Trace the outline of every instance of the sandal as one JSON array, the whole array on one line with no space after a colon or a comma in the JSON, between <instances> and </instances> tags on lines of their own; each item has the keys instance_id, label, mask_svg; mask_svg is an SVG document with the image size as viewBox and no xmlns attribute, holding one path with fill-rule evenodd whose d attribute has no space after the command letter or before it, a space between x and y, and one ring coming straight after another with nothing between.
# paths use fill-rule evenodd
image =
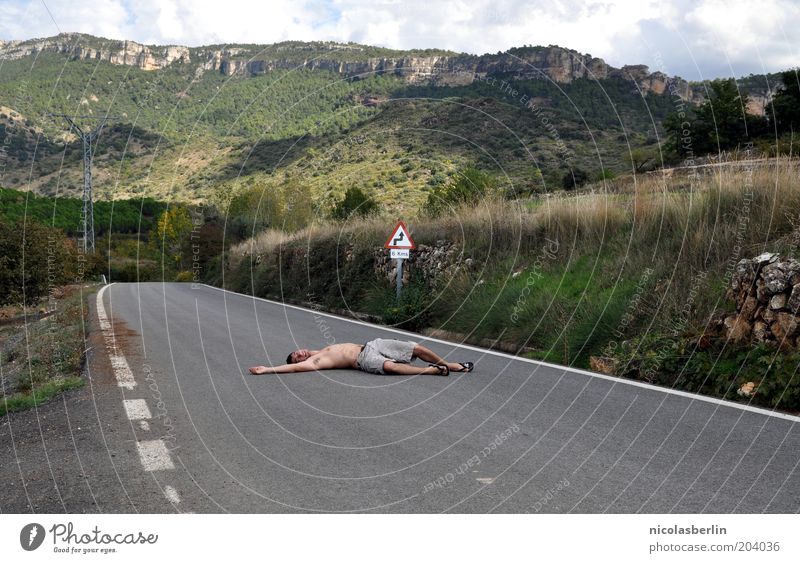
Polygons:
<instances>
[{"instance_id":1,"label":"sandal","mask_svg":"<svg viewBox=\"0 0 800 563\"><path fill-rule=\"evenodd\" d=\"M429 367L433 367L437 369L439 371L438 376L449 376L450 371L448 366L444 365L434 364L429 364Z\"/></svg>"},{"instance_id":2,"label":"sandal","mask_svg":"<svg viewBox=\"0 0 800 563\"><path fill-rule=\"evenodd\" d=\"M464 362L458 364L462 366L462 369L458 370L453 370L453 372L458 373L465 372L469 372L473 371L475 365L471 362Z\"/></svg>"}]
</instances>

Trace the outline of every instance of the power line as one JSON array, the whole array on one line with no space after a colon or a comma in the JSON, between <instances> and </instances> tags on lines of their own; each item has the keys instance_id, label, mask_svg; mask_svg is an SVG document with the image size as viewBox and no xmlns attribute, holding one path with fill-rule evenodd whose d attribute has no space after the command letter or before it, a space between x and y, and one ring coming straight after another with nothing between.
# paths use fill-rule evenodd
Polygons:
<instances>
[{"instance_id":1,"label":"power line","mask_svg":"<svg viewBox=\"0 0 800 563\"><path fill-rule=\"evenodd\" d=\"M81 221L83 233L82 244L84 254L95 252L95 238L93 204L92 183L92 169L94 149L98 137L102 129L109 119L117 119L116 116L103 116L101 117L59 114L48 113L49 118L63 117L80 136L83 144L84 178L83 201ZM93 129L85 131L77 124L76 120L99 120L99 122Z\"/></svg>"}]
</instances>

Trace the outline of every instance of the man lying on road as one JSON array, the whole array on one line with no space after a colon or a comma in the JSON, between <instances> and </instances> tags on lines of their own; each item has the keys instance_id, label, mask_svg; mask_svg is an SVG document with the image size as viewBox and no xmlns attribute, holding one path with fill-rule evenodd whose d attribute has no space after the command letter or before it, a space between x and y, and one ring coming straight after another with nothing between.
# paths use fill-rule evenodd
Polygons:
<instances>
[{"instance_id":1,"label":"man lying on road","mask_svg":"<svg viewBox=\"0 0 800 563\"><path fill-rule=\"evenodd\" d=\"M446 376L451 372L471 372L474 366L472 362L456 363L448 362L429 349L414 342L389 339L375 339L362 346L354 343L345 343L332 345L320 350L299 349L288 355L286 364L274 367L256 366L250 368L250 372L256 375L301 372L329 369L343 369L352 368L371 373L399 375L416 375L425 374ZM416 357L430 364L426 367L409 365Z\"/></svg>"}]
</instances>

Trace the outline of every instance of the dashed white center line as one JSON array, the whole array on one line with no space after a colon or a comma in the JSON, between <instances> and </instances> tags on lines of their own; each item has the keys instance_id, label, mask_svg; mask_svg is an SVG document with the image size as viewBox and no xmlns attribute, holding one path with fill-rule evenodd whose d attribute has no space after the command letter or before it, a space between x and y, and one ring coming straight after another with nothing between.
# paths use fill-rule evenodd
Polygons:
<instances>
[{"instance_id":1,"label":"dashed white center line","mask_svg":"<svg viewBox=\"0 0 800 563\"><path fill-rule=\"evenodd\" d=\"M103 295L108 286L104 286L97 294L97 311L99 322L115 377L120 387L131 389L136 388L136 381L124 355L118 352L112 325L109 321L103 302ZM170 470L176 469L164 440L157 439L136 442L141 463L145 471ZM123 399L123 405L127 416L130 421L138 421L139 428L148 432L150 428L148 420L153 417L145 399ZM162 490L171 504L176 505L181 502L180 496L175 488L168 485Z\"/></svg>"},{"instance_id":2,"label":"dashed white center line","mask_svg":"<svg viewBox=\"0 0 800 563\"><path fill-rule=\"evenodd\" d=\"M148 406L144 399L131 399L123 401L124 407L129 420L143 420L152 418L152 416Z\"/></svg>"},{"instance_id":3,"label":"dashed white center line","mask_svg":"<svg viewBox=\"0 0 800 563\"><path fill-rule=\"evenodd\" d=\"M104 286L97 294L97 312L100 326L109 355L111 365L119 386L124 388L131 389L135 388L136 384L133 374L124 356L118 352L112 325L109 321L103 302L103 295L108 286Z\"/></svg>"},{"instance_id":4,"label":"dashed white center line","mask_svg":"<svg viewBox=\"0 0 800 563\"><path fill-rule=\"evenodd\" d=\"M168 448L163 440L156 440L143 441L137 442L137 446L140 458L143 468L147 471L166 470L175 468L170 456Z\"/></svg>"},{"instance_id":5,"label":"dashed white center line","mask_svg":"<svg viewBox=\"0 0 800 563\"><path fill-rule=\"evenodd\" d=\"M482 484L489 485L487 484L491 484L494 482L495 478L485 477L480 477L475 479Z\"/></svg>"},{"instance_id":6,"label":"dashed white center line","mask_svg":"<svg viewBox=\"0 0 800 563\"><path fill-rule=\"evenodd\" d=\"M181 500L175 488L168 485L164 487L164 493L167 499L173 504L178 504Z\"/></svg>"}]
</instances>

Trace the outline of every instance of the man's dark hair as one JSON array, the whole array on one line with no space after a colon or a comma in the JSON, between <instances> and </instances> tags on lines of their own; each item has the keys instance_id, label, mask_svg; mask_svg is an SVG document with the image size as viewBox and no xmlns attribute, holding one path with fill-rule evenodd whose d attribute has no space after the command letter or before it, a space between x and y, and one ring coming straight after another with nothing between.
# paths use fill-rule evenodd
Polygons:
<instances>
[{"instance_id":1,"label":"man's dark hair","mask_svg":"<svg viewBox=\"0 0 800 563\"><path fill-rule=\"evenodd\" d=\"M287 364L291 364L293 363L292 356L293 352L287 356L286 361Z\"/></svg>"}]
</instances>

